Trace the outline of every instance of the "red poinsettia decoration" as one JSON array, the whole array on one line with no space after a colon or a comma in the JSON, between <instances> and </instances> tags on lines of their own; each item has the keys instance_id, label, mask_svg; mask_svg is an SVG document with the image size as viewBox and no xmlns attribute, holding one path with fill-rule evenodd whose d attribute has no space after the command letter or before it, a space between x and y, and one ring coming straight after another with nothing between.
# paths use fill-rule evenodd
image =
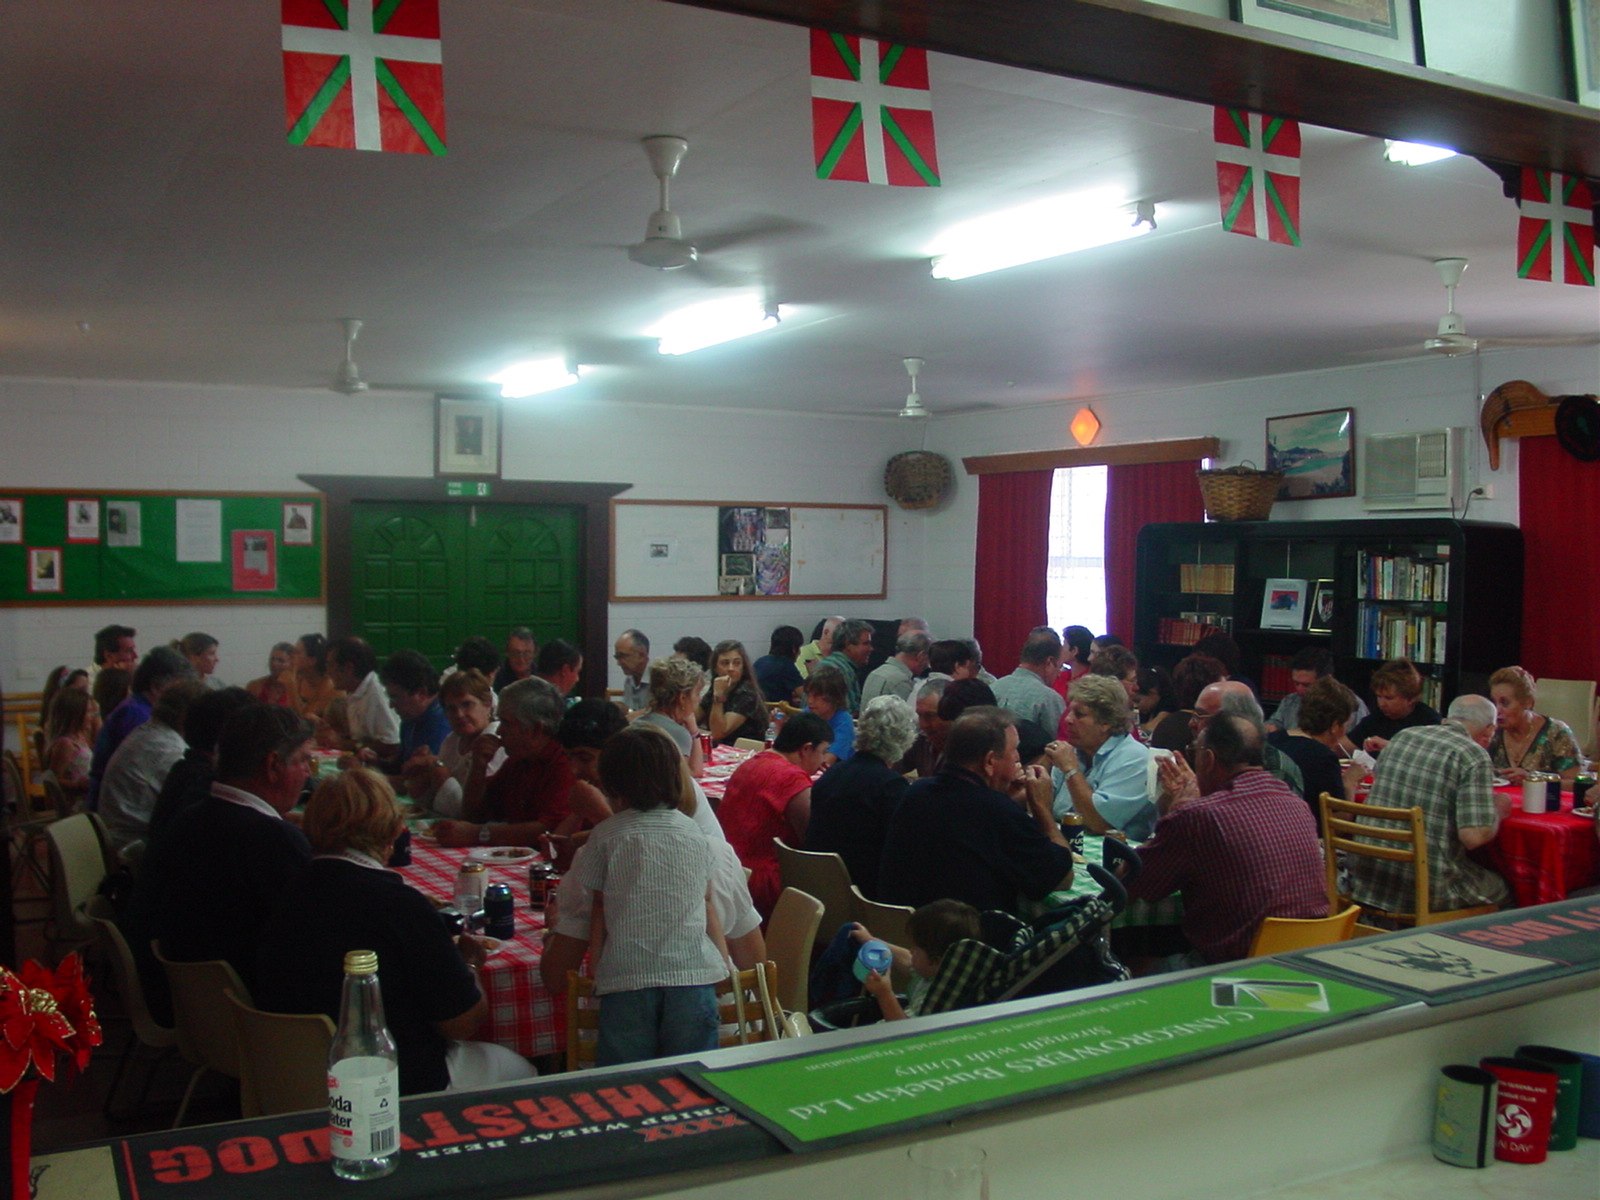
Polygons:
<instances>
[{"instance_id":1,"label":"red poinsettia decoration","mask_svg":"<svg viewBox=\"0 0 1600 1200\"><path fill-rule=\"evenodd\" d=\"M93 1048L101 1043L102 1033L93 1009L92 996L78 956L71 953L54 972L32 960L24 965L20 976L0 967L0 1093L10 1092L32 1067L44 1080L55 1080L57 1051L65 1052L81 1070L86 1066Z\"/></svg>"}]
</instances>

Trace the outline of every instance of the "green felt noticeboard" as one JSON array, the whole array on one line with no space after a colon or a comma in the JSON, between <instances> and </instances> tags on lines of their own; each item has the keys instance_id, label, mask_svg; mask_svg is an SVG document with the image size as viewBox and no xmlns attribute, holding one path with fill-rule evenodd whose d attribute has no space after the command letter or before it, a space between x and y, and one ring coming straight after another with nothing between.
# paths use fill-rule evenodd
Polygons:
<instances>
[{"instance_id":1,"label":"green felt noticeboard","mask_svg":"<svg viewBox=\"0 0 1600 1200\"><path fill-rule=\"evenodd\" d=\"M323 602L325 574L323 497L317 493L106 492L90 490L0 490L0 607L88 604L285 603Z\"/></svg>"}]
</instances>

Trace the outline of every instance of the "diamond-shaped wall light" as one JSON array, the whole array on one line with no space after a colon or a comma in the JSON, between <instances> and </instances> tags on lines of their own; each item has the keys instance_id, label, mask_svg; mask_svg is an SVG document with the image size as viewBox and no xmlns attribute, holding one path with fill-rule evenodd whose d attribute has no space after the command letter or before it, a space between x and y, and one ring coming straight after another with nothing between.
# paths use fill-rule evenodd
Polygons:
<instances>
[{"instance_id":1,"label":"diamond-shaped wall light","mask_svg":"<svg viewBox=\"0 0 1600 1200\"><path fill-rule=\"evenodd\" d=\"M1072 420L1069 427L1074 438L1080 446L1087 446L1091 444L1100 431L1101 423L1090 407L1084 406L1077 413Z\"/></svg>"}]
</instances>

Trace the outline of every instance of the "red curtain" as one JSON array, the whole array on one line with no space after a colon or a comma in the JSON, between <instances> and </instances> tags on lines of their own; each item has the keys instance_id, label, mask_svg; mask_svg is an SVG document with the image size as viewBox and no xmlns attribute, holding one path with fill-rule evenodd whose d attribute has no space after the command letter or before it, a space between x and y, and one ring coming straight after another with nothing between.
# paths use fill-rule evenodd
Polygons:
<instances>
[{"instance_id":1,"label":"red curtain","mask_svg":"<svg viewBox=\"0 0 1600 1200\"><path fill-rule=\"evenodd\" d=\"M1105 520L1105 572L1107 596L1108 630L1132 646L1136 642L1134 625L1137 535L1142 526L1150 523L1203 521L1204 509L1195 474L1200 464L1196 461L1109 466Z\"/></svg>"},{"instance_id":2,"label":"red curtain","mask_svg":"<svg viewBox=\"0 0 1600 1200\"><path fill-rule=\"evenodd\" d=\"M983 648L985 669L998 677L1014 671L1026 633L1047 620L1046 602L1051 492L1054 470L980 475L979 482L974 608L974 634Z\"/></svg>"},{"instance_id":3,"label":"red curtain","mask_svg":"<svg viewBox=\"0 0 1600 1200\"><path fill-rule=\"evenodd\" d=\"M1600 594L1600 464L1580 462L1563 449L1554 436L1523 437L1519 443L1519 483L1520 521L1525 543L1524 605L1521 663L1537 678L1600 679L1600 646L1593 634L1588 599Z\"/></svg>"}]
</instances>

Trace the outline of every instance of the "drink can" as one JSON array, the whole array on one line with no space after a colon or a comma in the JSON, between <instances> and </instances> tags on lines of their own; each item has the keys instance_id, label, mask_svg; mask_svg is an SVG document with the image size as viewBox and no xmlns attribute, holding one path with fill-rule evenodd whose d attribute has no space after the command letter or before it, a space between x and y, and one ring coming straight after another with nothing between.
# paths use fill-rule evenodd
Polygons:
<instances>
[{"instance_id":1,"label":"drink can","mask_svg":"<svg viewBox=\"0 0 1600 1200\"><path fill-rule=\"evenodd\" d=\"M1594 777L1581 774L1575 778L1572 787L1574 808L1585 805L1587 792L1594 786Z\"/></svg>"},{"instance_id":2,"label":"drink can","mask_svg":"<svg viewBox=\"0 0 1600 1200\"><path fill-rule=\"evenodd\" d=\"M1081 857L1084 853L1085 837L1082 817L1075 812L1070 812L1061 820L1061 831L1069 846L1074 853Z\"/></svg>"},{"instance_id":3,"label":"drink can","mask_svg":"<svg viewBox=\"0 0 1600 1200\"><path fill-rule=\"evenodd\" d=\"M507 941L515 936L514 900L510 887L501 881L488 885L484 895L483 908L485 921L484 932L487 936Z\"/></svg>"},{"instance_id":4,"label":"drink can","mask_svg":"<svg viewBox=\"0 0 1600 1200\"><path fill-rule=\"evenodd\" d=\"M1558 773L1548 777L1545 810L1549 812L1561 812L1561 797L1562 781Z\"/></svg>"}]
</instances>

